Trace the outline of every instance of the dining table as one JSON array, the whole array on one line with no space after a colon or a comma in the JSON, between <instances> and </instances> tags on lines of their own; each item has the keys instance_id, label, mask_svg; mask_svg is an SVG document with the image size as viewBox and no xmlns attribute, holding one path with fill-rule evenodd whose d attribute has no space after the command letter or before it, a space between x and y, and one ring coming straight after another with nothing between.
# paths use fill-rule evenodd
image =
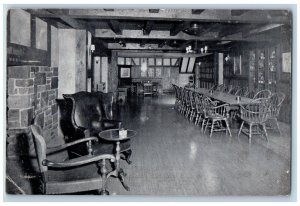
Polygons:
<instances>
[{"instance_id":1,"label":"dining table","mask_svg":"<svg viewBox=\"0 0 300 206\"><path fill-rule=\"evenodd\" d=\"M188 89L198 93L219 101L231 105L246 105L251 103L252 101L253 103L253 99L247 97L243 97L231 94L225 93L220 91L216 91L205 88L197 88L195 89Z\"/></svg>"}]
</instances>

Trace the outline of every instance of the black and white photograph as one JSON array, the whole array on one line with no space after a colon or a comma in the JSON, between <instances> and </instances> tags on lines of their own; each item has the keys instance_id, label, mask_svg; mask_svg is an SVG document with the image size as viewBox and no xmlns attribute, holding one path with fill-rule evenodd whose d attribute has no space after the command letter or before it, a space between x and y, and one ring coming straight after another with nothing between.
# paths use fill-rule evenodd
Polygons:
<instances>
[{"instance_id":1,"label":"black and white photograph","mask_svg":"<svg viewBox=\"0 0 300 206\"><path fill-rule=\"evenodd\" d=\"M293 161L292 112L292 75L295 71L293 44L296 38L293 34L295 11L291 5L274 6L270 5L248 7L242 5L238 7L222 6L203 6L199 5L182 7L174 5L162 6L127 7L98 5L88 8L83 5L65 5L61 7L48 5L7 6L4 16L6 38L4 66L6 95L5 104L5 169L4 174L5 194L11 196L30 195L46 197L50 195L107 196L192 197L289 197L292 192Z\"/></svg>"}]
</instances>

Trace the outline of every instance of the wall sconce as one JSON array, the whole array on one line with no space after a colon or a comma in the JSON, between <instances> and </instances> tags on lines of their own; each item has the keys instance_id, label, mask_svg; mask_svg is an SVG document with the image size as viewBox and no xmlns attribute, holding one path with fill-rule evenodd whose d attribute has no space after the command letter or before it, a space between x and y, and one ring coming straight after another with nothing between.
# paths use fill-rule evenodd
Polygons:
<instances>
[{"instance_id":1,"label":"wall sconce","mask_svg":"<svg viewBox=\"0 0 300 206\"><path fill-rule=\"evenodd\" d=\"M230 57L228 53L226 57L225 56L225 60L227 63L230 59Z\"/></svg>"},{"instance_id":2,"label":"wall sconce","mask_svg":"<svg viewBox=\"0 0 300 206\"><path fill-rule=\"evenodd\" d=\"M90 49L90 54L94 52L95 50L95 45L93 44L91 44Z\"/></svg>"},{"instance_id":3,"label":"wall sconce","mask_svg":"<svg viewBox=\"0 0 300 206\"><path fill-rule=\"evenodd\" d=\"M204 46L204 49L203 47L201 48L200 49L201 53L207 53L208 50L208 46Z\"/></svg>"}]
</instances>

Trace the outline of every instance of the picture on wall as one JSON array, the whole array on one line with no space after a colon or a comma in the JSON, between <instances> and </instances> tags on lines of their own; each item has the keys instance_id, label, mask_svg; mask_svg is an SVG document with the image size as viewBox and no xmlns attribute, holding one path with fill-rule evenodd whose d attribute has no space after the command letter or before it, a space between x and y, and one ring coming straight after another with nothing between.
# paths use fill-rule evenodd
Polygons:
<instances>
[{"instance_id":1,"label":"picture on wall","mask_svg":"<svg viewBox=\"0 0 300 206\"><path fill-rule=\"evenodd\" d=\"M130 73L131 69L130 67L121 67L120 70L120 78L130 78L131 77Z\"/></svg>"}]
</instances>

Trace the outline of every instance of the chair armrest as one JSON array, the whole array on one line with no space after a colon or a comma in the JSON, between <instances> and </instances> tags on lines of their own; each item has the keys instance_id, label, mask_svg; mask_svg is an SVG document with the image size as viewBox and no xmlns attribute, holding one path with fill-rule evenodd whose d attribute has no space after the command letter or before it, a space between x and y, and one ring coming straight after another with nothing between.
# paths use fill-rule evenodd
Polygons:
<instances>
[{"instance_id":1,"label":"chair armrest","mask_svg":"<svg viewBox=\"0 0 300 206\"><path fill-rule=\"evenodd\" d=\"M46 166L54 168L66 168L78 166L88 164L93 162L97 162L101 160L105 160L108 159L113 162L115 161L115 156L110 154L105 154L101 155L96 155L98 156L88 155L77 158L72 159L61 162L53 162L46 159L42 161L42 163L45 167Z\"/></svg>"},{"instance_id":2,"label":"chair armrest","mask_svg":"<svg viewBox=\"0 0 300 206\"><path fill-rule=\"evenodd\" d=\"M66 144L60 145L56 147L47 148L47 154L50 154L55 153L59 151L63 150L69 147L83 142L92 141L98 141L98 138L96 137L86 137L88 138L84 138L71 142Z\"/></svg>"},{"instance_id":3,"label":"chair armrest","mask_svg":"<svg viewBox=\"0 0 300 206\"><path fill-rule=\"evenodd\" d=\"M104 119L100 122L102 123L102 127L103 129L110 128L121 128L122 122L118 120L112 120Z\"/></svg>"}]
</instances>

